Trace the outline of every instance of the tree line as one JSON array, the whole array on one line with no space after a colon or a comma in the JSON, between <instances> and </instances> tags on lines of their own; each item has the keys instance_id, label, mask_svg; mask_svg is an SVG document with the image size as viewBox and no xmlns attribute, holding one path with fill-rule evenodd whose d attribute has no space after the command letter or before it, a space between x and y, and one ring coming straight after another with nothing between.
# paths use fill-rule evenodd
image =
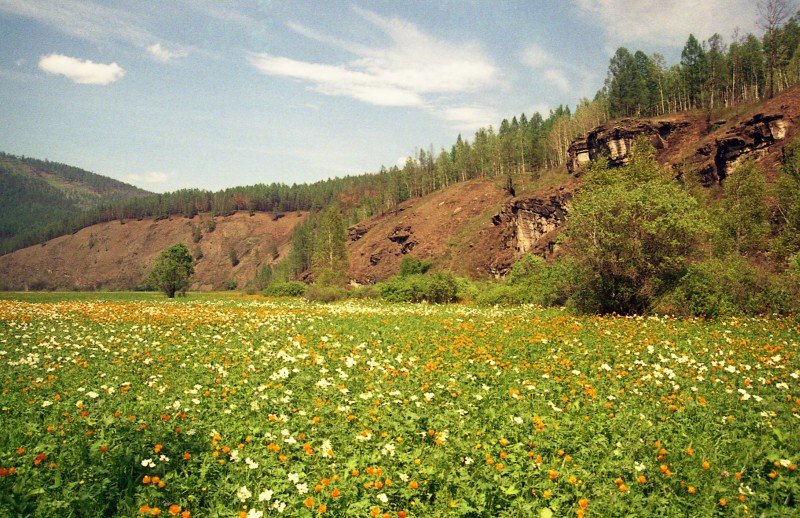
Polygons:
<instances>
[{"instance_id":1,"label":"tree line","mask_svg":"<svg viewBox=\"0 0 800 518\"><path fill-rule=\"evenodd\" d=\"M632 53L626 48L620 47L611 59L604 88L597 93L596 100L607 104L609 117L658 116L668 113L692 109L713 110L768 98L800 81L800 12L787 19L786 2L771 0L760 4L761 19L760 25L765 31L761 38L751 33L740 35L737 30L729 44L718 33L701 42L691 33L682 50L680 62L669 67L660 53L649 55L639 49Z\"/></svg>"}]
</instances>

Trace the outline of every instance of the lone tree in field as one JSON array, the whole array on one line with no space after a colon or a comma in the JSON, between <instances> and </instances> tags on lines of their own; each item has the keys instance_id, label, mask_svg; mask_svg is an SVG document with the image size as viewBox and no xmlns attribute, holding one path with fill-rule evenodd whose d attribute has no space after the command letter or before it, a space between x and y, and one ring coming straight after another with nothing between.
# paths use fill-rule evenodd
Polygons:
<instances>
[{"instance_id":1,"label":"lone tree in field","mask_svg":"<svg viewBox=\"0 0 800 518\"><path fill-rule=\"evenodd\" d=\"M156 287L170 298L174 298L176 292L180 293L184 293L188 285L189 277L194 273L194 266L192 257L187 247L183 243L178 243L162 251L150 272L148 279L149 283Z\"/></svg>"}]
</instances>

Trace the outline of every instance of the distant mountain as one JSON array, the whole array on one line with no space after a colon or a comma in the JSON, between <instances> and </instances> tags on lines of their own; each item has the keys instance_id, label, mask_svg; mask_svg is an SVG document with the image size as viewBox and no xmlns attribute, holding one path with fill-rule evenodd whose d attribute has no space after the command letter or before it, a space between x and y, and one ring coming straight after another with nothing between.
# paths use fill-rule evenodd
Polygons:
<instances>
[{"instance_id":1,"label":"distant mountain","mask_svg":"<svg viewBox=\"0 0 800 518\"><path fill-rule=\"evenodd\" d=\"M151 195L152 193L119 181L64 164L0 153L0 254L58 235L66 221L73 221L83 213L99 206L112 204L130 198Z\"/></svg>"}]
</instances>

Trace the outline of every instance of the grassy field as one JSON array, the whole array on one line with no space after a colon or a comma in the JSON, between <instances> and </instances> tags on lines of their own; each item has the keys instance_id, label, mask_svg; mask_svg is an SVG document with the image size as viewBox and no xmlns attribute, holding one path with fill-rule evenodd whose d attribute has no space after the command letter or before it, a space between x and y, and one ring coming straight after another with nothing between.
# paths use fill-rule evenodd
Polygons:
<instances>
[{"instance_id":1,"label":"grassy field","mask_svg":"<svg viewBox=\"0 0 800 518\"><path fill-rule=\"evenodd\" d=\"M349 302L329 306L228 295L205 295L170 301L151 294L5 294L0 299L0 513L4 516L303 516L420 517L443 516L797 516L800 512L800 433L800 360L796 320L776 318L730 319L713 322L659 318L582 317L529 307L507 309Z\"/></svg>"}]
</instances>

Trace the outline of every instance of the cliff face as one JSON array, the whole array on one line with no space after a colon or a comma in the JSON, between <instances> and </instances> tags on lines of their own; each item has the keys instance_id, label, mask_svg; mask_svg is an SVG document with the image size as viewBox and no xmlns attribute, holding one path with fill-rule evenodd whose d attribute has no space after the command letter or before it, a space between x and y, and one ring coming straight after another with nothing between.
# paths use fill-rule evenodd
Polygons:
<instances>
[{"instance_id":1,"label":"cliff face","mask_svg":"<svg viewBox=\"0 0 800 518\"><path fill-rule=\"evenodd\" d=\"M637 138L646 137L657 151L662 151L670 147L670 141L676 141L692 126L692 122L688 119L650 120L630 119L623 119L604 124L590 131L584 138L578 139L572 143L568 150L567 170L572 174L578 176L588 164L601 156L607 157L611 166L617 166L625 164L628 160Z\"/></svg>"},{"instance_id":2,"label":"cliff face","mask_svg":"<svg viewBox=\"0 0 800 518\"><path fill-rule=\"evenodd\" d=\"M754 109L723 120L693 115L677 115L669 118L625 119L604 124L590 131L586 136L573 142L568 151L568 172L579 177L590 162L605 155L612 166L625 164L637 139L643 137L648 138L656 150L656 158L664 165L676 169L676 174L693 175L705 186L721 183L748 157L764 163L766 169L774 169L782 157L783 146L790 142L796 132L797 121L800 116L800 84L787 90L775 98L762 103Z\"/></svg>"}]
</instances>

